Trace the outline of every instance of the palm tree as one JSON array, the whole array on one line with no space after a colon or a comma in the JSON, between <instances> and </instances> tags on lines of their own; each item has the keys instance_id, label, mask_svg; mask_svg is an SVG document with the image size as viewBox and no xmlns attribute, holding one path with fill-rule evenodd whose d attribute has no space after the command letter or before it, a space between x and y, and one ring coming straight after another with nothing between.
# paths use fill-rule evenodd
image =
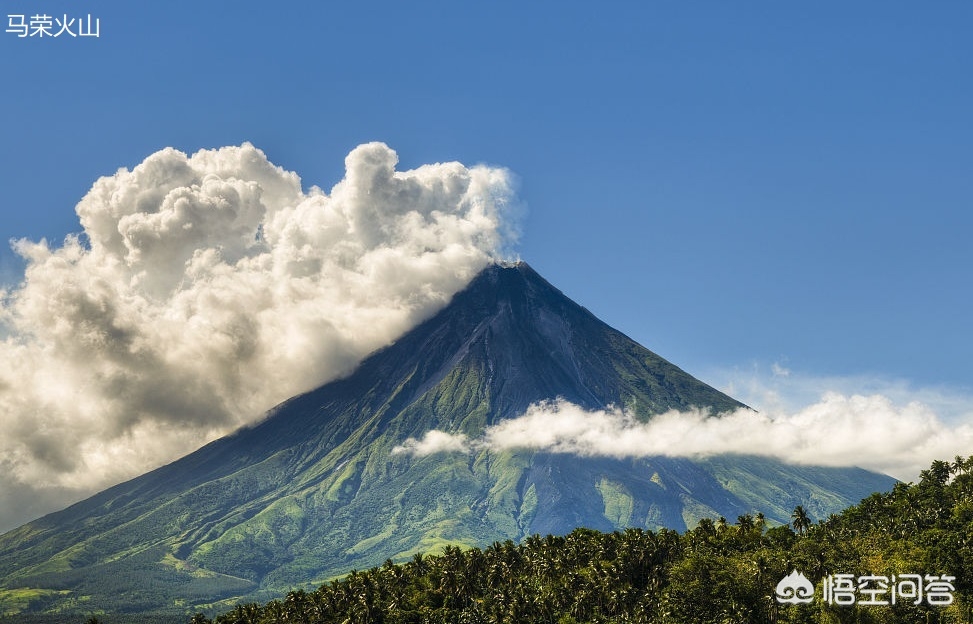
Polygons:
<instances>
[{"instance_id":1,"label":"palm tree","mask_svg":"<svg viewBox=\"0 0 973 624\"><path fill-rule=\"evenodd\" d=\"M960 455L957 454L954 459L954 461L950 466L950 470L953 475L957 475L965 471L966 465L965 459Z\"/></svg>"},{"instance_id":2,"label":"palm tree","mask_svg":"<svg viewBox=\"0 0 973 624\"><path fill-rule=\"evenodd\" d=\"M758 512L755 517L754 525L760 535L763 535L764 531L766 527L766 518L762 512Z\"/></svg>"},{"instance_id":3,"label":"palm tree","mask_svg":"<svg viewBox=\"0 0 973 624\"><path fill-rule=\"evenodd\" d=\"M412 559L405 564L407 571L412 575L418 578L424 576L429 570L429 560L423 556L422 552L418 552L413 555Z\"/></svg>"},{"instance_id":4,"label":"palm tree","mask_svg":"<svg viewBox=\"0 0 973 624\"><path fill-rule=\"evenodd\" d=\"M737 521L737 525L739 528L741 533L746 534L750 533L754 528L755 525L753 517L749 514L746 514L738 516Z\"/></svg>"},{"instance_id":5,"label":"palm tree","mask_svg":"<svg viewBox=\"0 0 973 624\"><path fill-rule=\"evenodd\" d=\"M798 534L803 536L811 526L811 521L806 511L801 504L795 507L791 517L793 520L793 527Z\"/></svg>"},{"instance_id":6,"label":"palm tree","mask_svg":"<svg viewBox=\"0 0 973 624\"><path fill-rule=\"evenodd\" d=\"M924 470L920 472L920 485L944 486L948 482L951 471L951 463L943 460L934 460L931 464L929 469Z\"/></svg>"}]
</instances>

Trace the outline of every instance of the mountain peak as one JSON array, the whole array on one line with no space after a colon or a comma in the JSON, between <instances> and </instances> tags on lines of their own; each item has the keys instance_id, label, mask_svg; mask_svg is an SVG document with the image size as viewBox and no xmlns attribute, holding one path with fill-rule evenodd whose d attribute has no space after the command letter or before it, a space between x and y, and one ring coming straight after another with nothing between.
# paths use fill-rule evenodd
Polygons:
<instances>
[{"instance_id":1,"label":"mountain peak","mask_svg":"<svg viewBox=\"0 0 973 624\"><path fill-rule=\"evenodd\" d=\"M786 522L797 503L816 515L830 514L893 481L862 471L787 466L768 460L740 457L699 460L658 457L625 460L581 457L522 449L413 456L392 451L409 438L419 438L433 430L475 437L499 421L520 416L533 404L560 398L588 409L622 406L644 420L664 411L703 407L717 413L743 406L603 323L555 288L522 261L488 266L440 312L368 358L350 375L280 404L261 422L212 443L179 460L0 537L0 588L31 587L51 597L50 608L69 609L71 597L57 598L64 589L90 597L83 609L110 609L124 595L127 610L166 610L178 599L194 604L258 597L258 592L312 585L347 571L438 549L443 544L478 545L540 533L565 533L578 526L609 530L631 527L684 529L703 517L734 516L758 510L771 521ZM151 587L135 586L141 578L153 578Z\"/></svg>"}]
</instances>

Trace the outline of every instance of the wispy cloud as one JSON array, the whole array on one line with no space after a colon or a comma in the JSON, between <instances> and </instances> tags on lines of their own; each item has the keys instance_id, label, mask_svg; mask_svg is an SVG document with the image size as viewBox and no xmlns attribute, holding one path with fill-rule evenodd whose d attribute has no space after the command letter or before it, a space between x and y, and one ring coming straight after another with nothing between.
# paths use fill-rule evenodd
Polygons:
<instances>
[{"instance_id":1,"label":"wispy cloud","mask_svg":"<svg viewBox=\"0 0 973 624\"><path fill-rule=\"evenodd\" d=\"M0 293L0 358L7 364L0 373L0 461L5 479L0 496L0 529L24 519L18 500L41 500L36 491L86 493L174 458L254 418L280 401L352 370L366 354L390 342L447 303L483 267L503 254L516 238L515 197L509 173L502 169L445 162L397 172L397 154L382 143L358 146L345 159L345 177L327 193L315 187L304 193L299 175L276 167L252 144L201 151L190 156L172 149L157 152L135 167L98 180L76 207L83 232L59 245L19 240L13 246L27 263L23 283Z\"/></svg>"},{"instance_id":2,"label":"wispy cloud","mask_svg":"<svg viewBox=\"0 0 973 624\"><path fill-rule=\"evenodd\" d=\"M399 445L392 449L392 454L407 454L417 456L425 456L445 452L459 452L466 453L470 451L469 438L464 434L452 434L437 430L430 430L424 434L421 439L409 438Z\"/></svg>"},{"instance_id":3,"label":"wispy cloud","mask_svg":"<svg viewBox=\"0 0 973 624\"><path fill-rule=\"evenodd\" d=\"M409 439L398 450L418 456L445 451L501 450L519 448L556 453L569 453L584 457L640 457L661 456L700 457L724 454L742 454L764 456L799 464L831 466L859 466L911 481L933 459L969 453L973 446L973 426L968 422L947 424L928 407L916 401L898 405L886 396L827 393L819 401L792 413L759 412L743 409L716 416L704 410L664 413L644 422L622 409L588 410L562 400L534 404L521 416L494 424L474 439L438 431L427 432L421 440Z\"/></svg>"}]
</instances>

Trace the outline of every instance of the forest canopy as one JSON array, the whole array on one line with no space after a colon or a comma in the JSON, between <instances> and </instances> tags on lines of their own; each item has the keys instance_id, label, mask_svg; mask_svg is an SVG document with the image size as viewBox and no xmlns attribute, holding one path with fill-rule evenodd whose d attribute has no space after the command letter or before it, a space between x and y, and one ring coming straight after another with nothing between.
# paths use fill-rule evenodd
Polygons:
<instances>
[{"instance_id":1,"label":"forest canopy","mask_svg":"<svg viewBox=\"0 0 973 624\"><path fill-rule=\"evenodd\" d=\"M633 528L609 534L580 528L565 536L529 537L520 544L496 542L484 549L446 546L439 555L415 554L410 561L353 572L310 592L299 589L266 604L242 604L212 619L202 613L192 617L192 624L333 623L450 623L527 622L567 624L576 622L697 624L849 622L864 623L969 622L973 560L973 458L956 457L953 462L934 461L915 484L898 483L889 493L876 493L840 514L813 521L799 505L786 526L769 526L761 513L741 515L733 523L725 518L705 519L684 534L664 529L656 532ZM802 600L795 599L786 577L810 583Z\"/></svg>"}]
</instances>

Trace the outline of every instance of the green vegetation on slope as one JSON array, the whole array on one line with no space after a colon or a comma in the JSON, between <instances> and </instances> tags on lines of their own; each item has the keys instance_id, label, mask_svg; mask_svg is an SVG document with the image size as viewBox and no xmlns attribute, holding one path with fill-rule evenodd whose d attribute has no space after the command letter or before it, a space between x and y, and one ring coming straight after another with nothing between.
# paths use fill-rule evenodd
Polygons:
<instances>
[{"instance_id":1,"label":"green vegetation on slope","mask_svg":"<svg viewBox=\"0 0 973 624\"><path fill-rule=\"evenodd\" d=\"M873 495L855 506L812 525L801 506L793 511L795 530L786 525L768 528L762 515L740 515L735 524L707 519L683 535L666 529L655 532L635 528L609 534L581 528L563 537L530 537L521 544L499 541L484 549L445 547L440 556L416 555L408 562L355 571L312 592L296 591L264 605L245 603L211 620L199 613L192 624L465 623L508 622L515 623L636 622L645 624L804 623L914 624L918 622L969 622L973 590L973 459L956 458L954 463L935 461L915 485L898 484L890 493ZM902 600L893 606L834 605L822 600L822 582L828 574L885 575L912 574L955 576L949 606ZM777 583L793 570L799 570L817 586L813 601L807 604L781 604L774 599ZM603 483L607 507L624 511L624 499L612 485Z\"/></svg>"},{"instance_id":2,"label":"green vegetation on slope","mask_svg":"<svg viewBox=\"0 0 973 624\"><path fill-rule=\"evenodd\" d=\"M892 486L893 479L856 469L811 469L760 458L715 458L704 462L662 457L623 460L518 450L436 454L424 457L392 452L408 438L421 438L432 429L476 437L489 425L521 415L535 402L563 398L589 410L624 405L643 420L668 410L699 406L718 412L743 406L609 327L563 295L525 265L486 269L440 313L364 361L353 374L281 404L259 423L240 430L170 464L0 536L0 590L31 590L45 599L12 601L9 610L110 613L119 609L178 614L205 605L264 599L298 587L310 589L353 568L364 569L447 545L478 546L509 540L516 543L533 534L566 534L578 526L605 531L634 528L686 530L705 517L733 517L762 510L770 522L787 523L791 509L800 503L818 518Z\"/></svg>"}]
</instances>

